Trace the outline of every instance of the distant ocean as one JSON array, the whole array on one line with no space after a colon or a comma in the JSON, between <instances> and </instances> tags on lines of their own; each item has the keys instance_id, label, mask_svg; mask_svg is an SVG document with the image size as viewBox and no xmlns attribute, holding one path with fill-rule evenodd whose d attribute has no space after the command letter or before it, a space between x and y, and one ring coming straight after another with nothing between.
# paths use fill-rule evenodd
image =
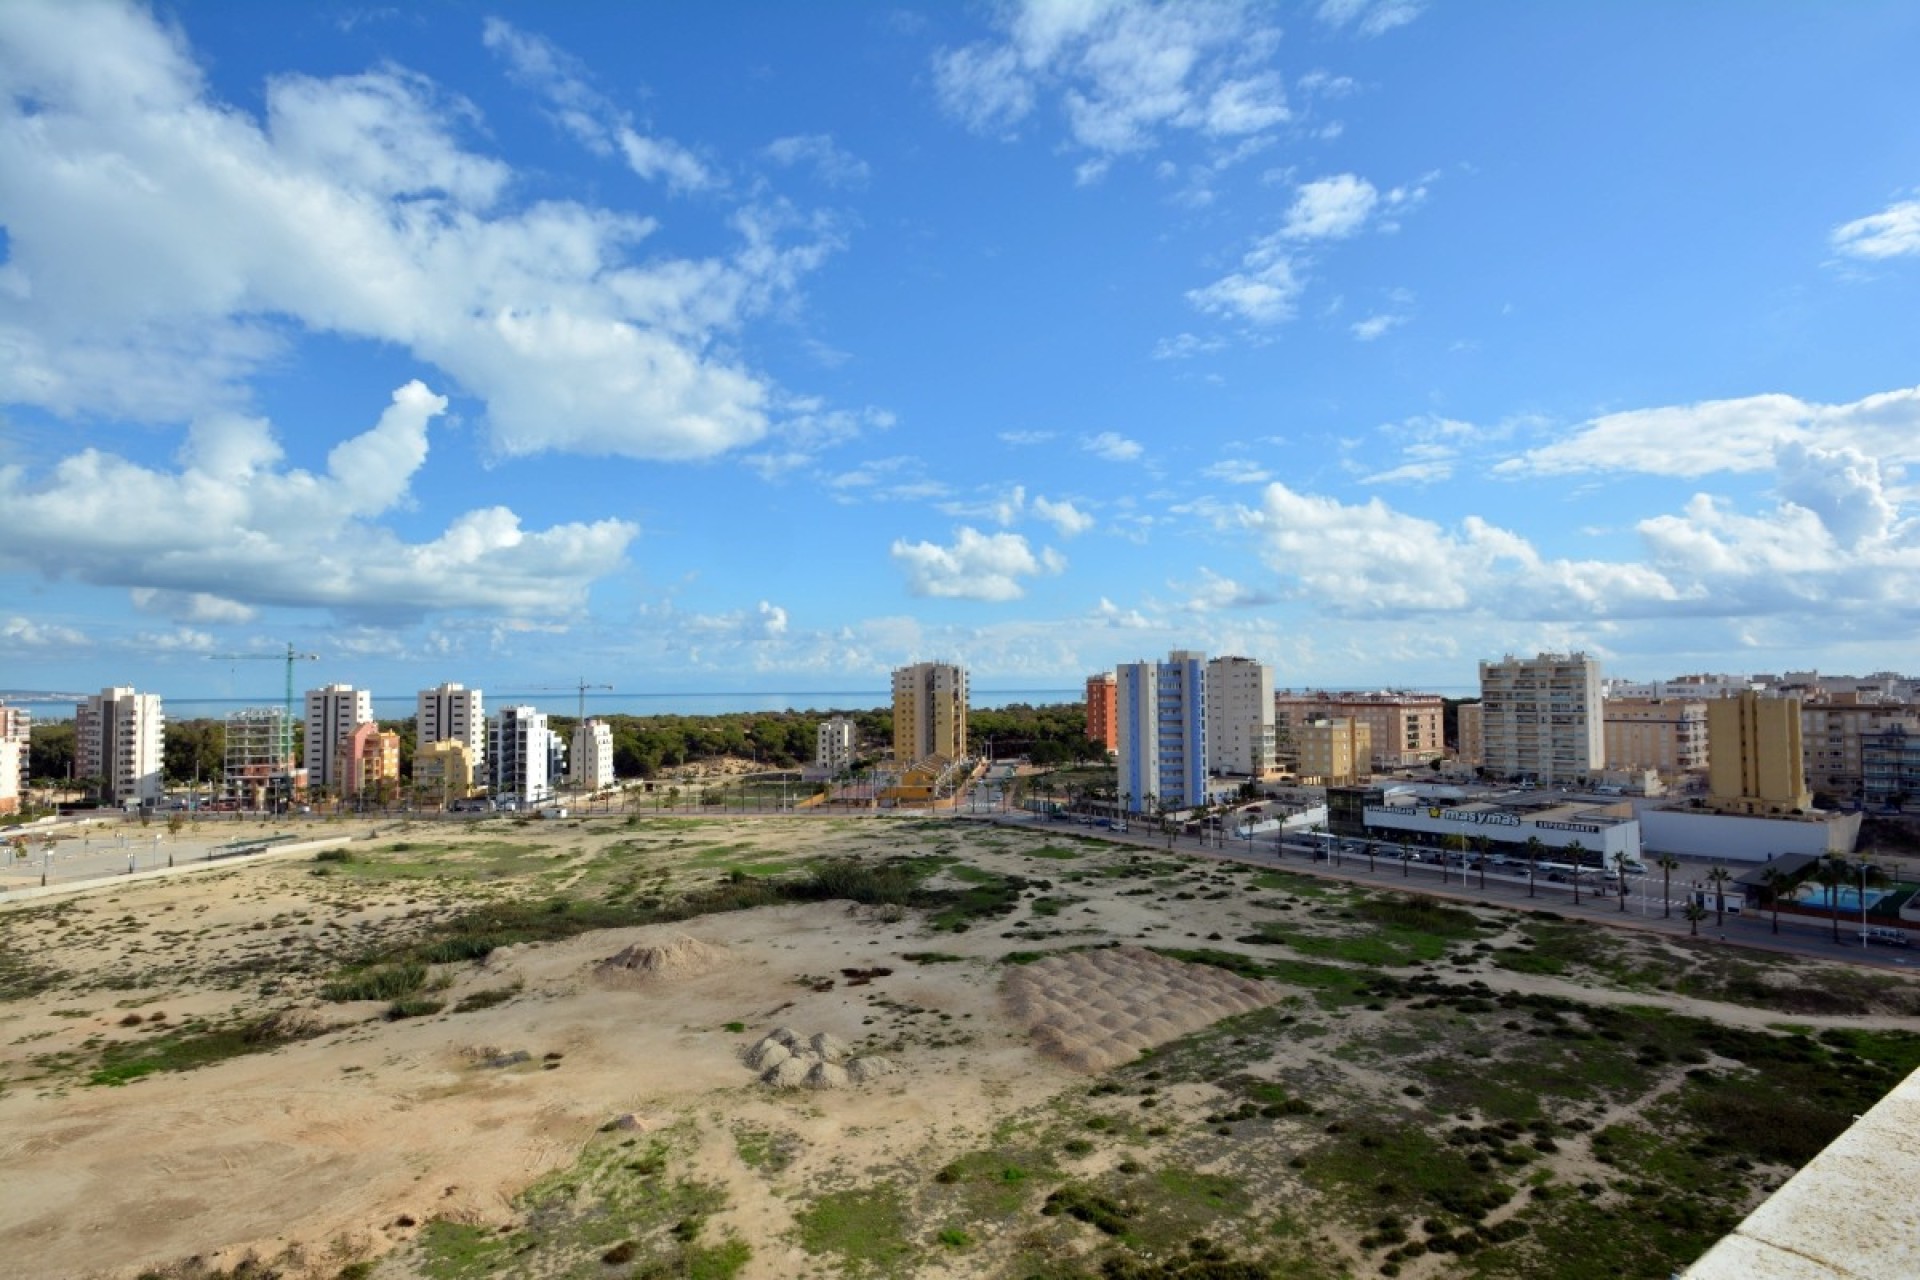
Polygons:
<instances>
[{"instance_id":1,"label":"distant ocean","mask_svg":"<svg viewBox=\"0 0 1920 1280\"><path fill-rule=\"evenodd\" d=\"M588 691L585 702L588 715L689 716L782 711L815 712L868 710L890 706L891 694L887 689L804 692L675 693L624 694ZM163 696L163 710L168 720L221 719L240 708L284 705L279 700L256 698L203 698ZM1084 688L973 690L969 702L974 709L995 709L1014 704L1047 705L1078 702L1084 699ZM502 706L531 705L548 714L572 717L580 712L578 692L523 692L483 689L488 713ZM76 696L0 691L0 699L31 710L37 720L71 719ZM372 698L376 720L401 720L416 714L414 695Z\"/></svg>"}]
</instances>

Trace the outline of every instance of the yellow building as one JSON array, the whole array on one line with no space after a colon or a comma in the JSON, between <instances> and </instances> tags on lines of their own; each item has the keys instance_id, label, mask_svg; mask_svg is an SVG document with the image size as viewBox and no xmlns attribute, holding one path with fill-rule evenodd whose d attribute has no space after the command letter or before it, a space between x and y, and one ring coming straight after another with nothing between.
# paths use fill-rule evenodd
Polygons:
<instances>
[{"instance_id":1,"label":"yellow building","mask_svg":"<svg viewBox=\"0 0 1920 1280\"><path fill-rule=\"evenodd\" d=\"M1461 704L1457 709L1457 741L1456 760L1460 765L1476 768L1484 764L1484 732L1482 703L1474 702Z\"/></svg>"},{"instance_id":2,"label":"yellow building","mask_svg":"<svg viewBox=\"0 0 1920 1280\"><path fill-rule=\"evenodd\" d=\"M1613 770L1654 770L1668 777L1707 768L1709 758L1706 700L1663 698L1607 698L1603 703L1606 767Z\"/></svg>"},{"instance_id":3,"label":"yellow building","mask_svg":"<svg viewBox=\"0 0 1920 1280\"><path fill-rule=\"evenodd\" d=\"M1298 776L1314 785L1337 786L1352 785L1371 777L1372 742L1371 727L1364 721L1341 717L1308 721L1294 730L1299 759Z\"/></svg>"},{"instance_id":4,"label":"yellow building","mask_svg":"<svg viewBox=\"0 0 1920 1280\"><path fill-rule=\"evenodd\" d=\"M1777 814L1811 810L1813 802L1806 781L1802 750L1801 704L1797 698L1763 697L1749 690L1735 697L1716 699L1708 704L1709 770L1709 806L1724 811L1751 814Z\"/></svg>"},{"instance_id":5,"label":"yellow building","mask_svg":"<svg viewBox=\"0 0 1920 1280\"><path fill-rule=\"evenodd\" d=\"M1440 695L1398 691L1284 691L1274 695L1276 735L1280 742L1295 747L1301 726L1320 719L1346 718L1366 723L1371 731L1373 769L1386 770L1424 766L1444 754L1443 727L1444 701Z\"/></svg>"},{"instance_id":6,"label":"yellow building","mask_svg":"<svg viewBox=\"0 0 1920 1280\"><path fill-rule=\"evenodd\" d=\"M458 740L442 740L418 749L414 758L413 783L415 793L424 800L444 804L471 797L475 788L475 763L473 751L466 742Z\"/></svg>"},{"instance_id":7,"label":"yellow building","mask_svg":"<svg viewBox=\"0 0 1920 1280\"><path fill-rule=\"evenodd\" d=\"M903 769L923 759L936 756L955 761L967 757L968 678L965 669L953 664L926 662L898 669L892 673L892 706L894 758L897 766Z\"/></svg>"}]
</instances>

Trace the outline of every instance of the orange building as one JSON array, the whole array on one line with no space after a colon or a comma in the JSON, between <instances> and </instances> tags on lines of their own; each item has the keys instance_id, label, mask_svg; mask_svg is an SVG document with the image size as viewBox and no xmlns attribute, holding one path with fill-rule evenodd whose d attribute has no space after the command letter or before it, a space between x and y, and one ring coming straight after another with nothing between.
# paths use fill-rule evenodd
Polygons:
<instances>
[{"instance_id":1,"label":"orange building","mask_svg":"<svg viewBox=\"0 0 1920 1280\"><path fill-rule=\"evenodd\" d=\"M1086 735L1088 739L1103 746L1109 752L1115 752L1118 746L1116 677L1112 671L1088 676L1086 683Z\"/></svg>"},{"instance_id":2,"label":"orange building","mask_svg":"<svg viewBox=\"0 0 1920 1280\"><path fill-rule=\"evenodd\" d=\"M397 783L399 775L399 735L392 731L382 731L376 723L369 721L357 725L341 745L339 755L340 794L344 797L377 796L383 789L383 784Z\"/></svg>"}]
</instances>

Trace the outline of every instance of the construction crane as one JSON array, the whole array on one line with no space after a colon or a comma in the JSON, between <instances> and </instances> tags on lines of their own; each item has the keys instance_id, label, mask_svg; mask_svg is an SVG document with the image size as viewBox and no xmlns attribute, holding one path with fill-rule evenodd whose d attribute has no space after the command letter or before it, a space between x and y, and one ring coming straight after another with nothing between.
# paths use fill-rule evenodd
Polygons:
<instances>
[{"instance_id":1,"label":"construction crane","mask_svg":"<svg viewBox=\"0 0 1920 1280\"><path fill-rule=\"evenodd\" d=\"M579 698L579 713L576 721L583 722L586 718L584 712L585 693L589 690L613 690L614 686L610 684L590 683L582 679L573 684L554 686L533 686L527 691L536 692L554 692L577 691Z\"/></svg>"},{"instance_id":2,"label":"construction crane","mask_svg":"<svg viewBox=\"0 0 1920 1280\"><path fill-rule=\"evenodd\" d=\"M299 653L290 642L284 655L272 653L222 654L208 655L210 660L255 660L284 661L286 665L284 714L280 729L279 756L290 764L292 756L294 680L295 662L300 661L319 661L319 655L311 653Z\"/></svg>"}]
</instances>

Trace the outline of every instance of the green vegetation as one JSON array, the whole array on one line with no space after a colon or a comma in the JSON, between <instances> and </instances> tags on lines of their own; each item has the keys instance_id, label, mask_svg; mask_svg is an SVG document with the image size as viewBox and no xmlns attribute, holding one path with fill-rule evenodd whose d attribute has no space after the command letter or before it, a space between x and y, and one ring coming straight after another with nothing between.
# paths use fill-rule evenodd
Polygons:
<instances>
[{"instance_id":1,"label":"green vegetation","mask_svg":"<svg viewBox=\"0 0 1920 1280\"><path fill-rule=\"evenodd\" d=\"M245 1055L269 1051L319 1033L319 1026L296 1012L288 1011L230 1027L206 1027L190 1025L139 1042L108 1045L100 1052L99 1065L88 1078L88 1084L118 1086L156 1072L189 1070Z\"/></svg>"},{"instance_id":2,"label":"green vegetation","mask_svg":"<svg viewBox=\"0 0 1920 1280\"><path fill-rule=\"evenodd\" d=\"M885 1272L911 1260L917 1254L904 1198L898 1188L884 1182L832 1193L820 1197L794 1214L801 1245L809 1254L836 1256L841 1265L857 1273L868 1268Z\"/></svg>"}]
</instances>

